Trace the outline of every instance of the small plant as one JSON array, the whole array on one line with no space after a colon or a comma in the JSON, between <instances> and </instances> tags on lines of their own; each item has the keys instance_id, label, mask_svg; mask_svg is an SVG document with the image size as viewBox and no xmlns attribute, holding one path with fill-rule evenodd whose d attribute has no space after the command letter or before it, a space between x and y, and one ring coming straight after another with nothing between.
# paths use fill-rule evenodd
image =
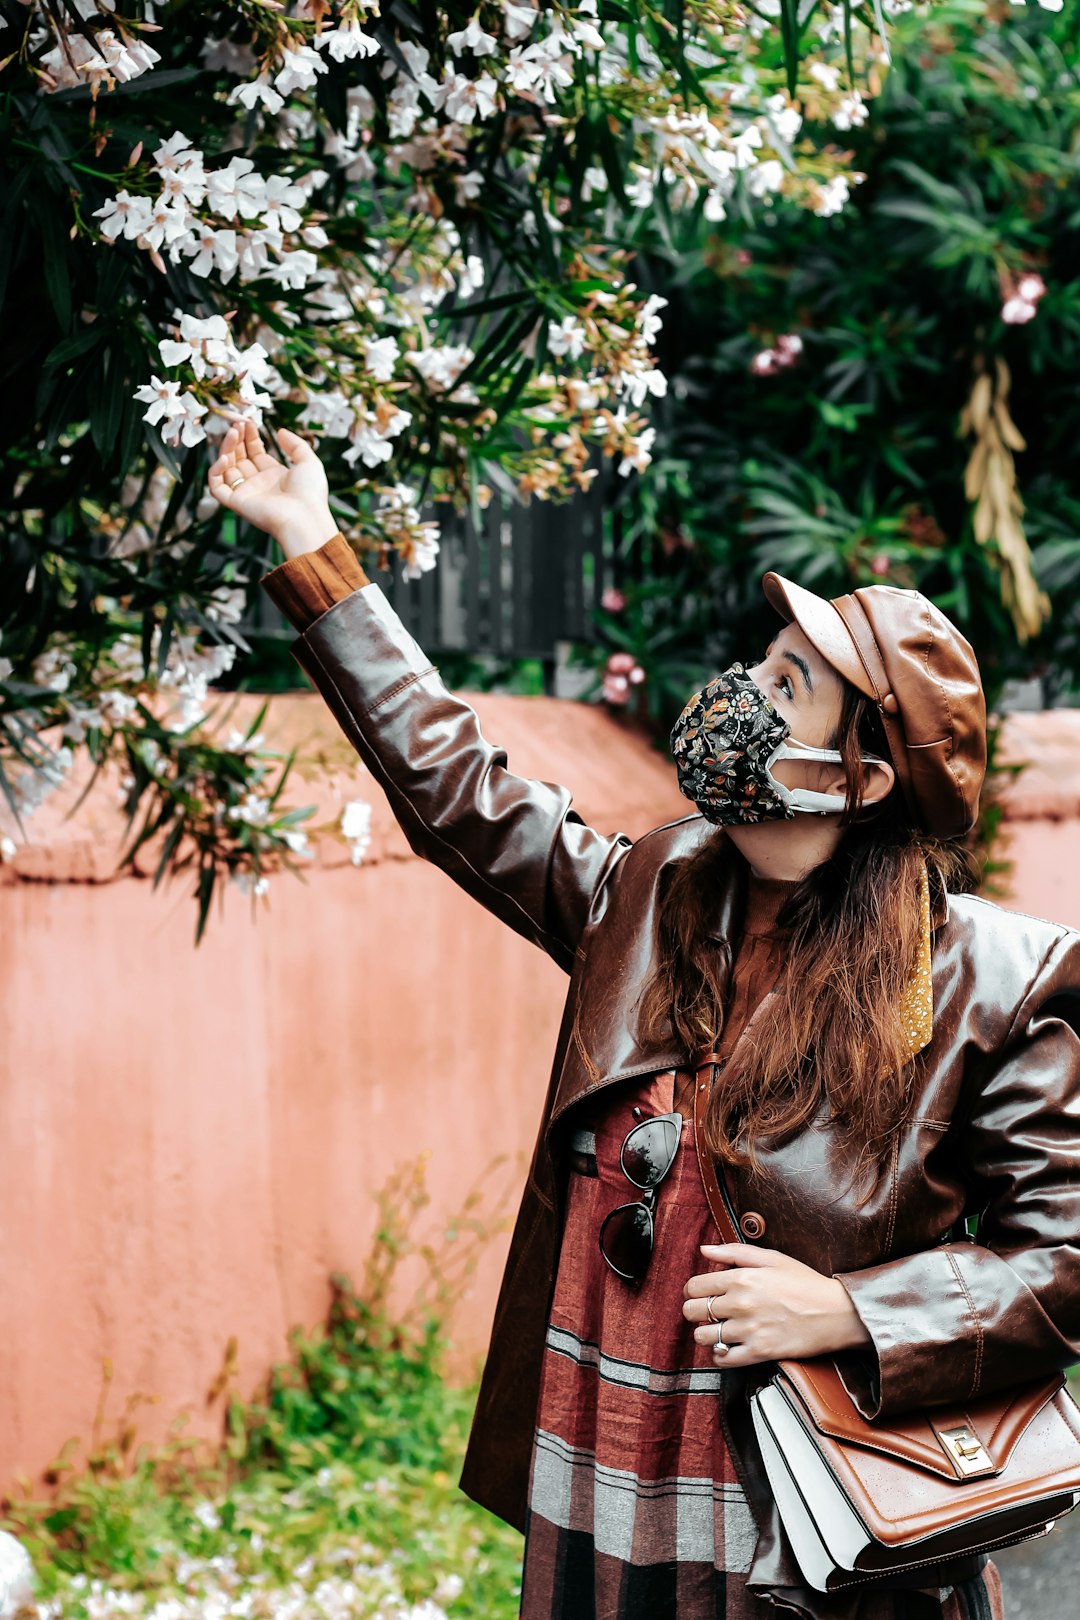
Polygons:
<instances>
[{"instance_id":1,"label":"small plant","mask_svg":"<svg viewBox=\"0 0 1080 1620\"><path fill-rule=\"evenodd\" d=\"M357 1620L442 1620L444 1616L509 1620L516 1614L522 1538L456 1490L476 1389L455 1387L443 1376L446 1329L489 1239L503 1227L512 1178L490 1198L472 1188L436 1242L416 1237L417 1219L429 1204L424 1155L397 1170L377 1196L381 1219L357 1289L344 1273L333 1273L328 1320L310 1333L295 1327L289 1335L292 1360L273 1366L262 1390L246 1401L232 1392L237 1344L231 1340L210 1396L224 1401L225 1437L215 1445L185 1437L181 1417L164 1446L136 1448L130 1408L111 1442L101 1440L99 1411L88 1457L80 1468L70 1441L49 1472L50 1500L0 1498L0 1528L16 1536L30 1553L38 1576L38 1600L19 1614L27 1620L105 1620L134 1615L154 1620L204 1620L208 1613ZM420 1282L392 1315L405 1262L419 1268ZM505 1156L486 1171L479 1185L489 1187Z\"/></svg>"}]
</instances>

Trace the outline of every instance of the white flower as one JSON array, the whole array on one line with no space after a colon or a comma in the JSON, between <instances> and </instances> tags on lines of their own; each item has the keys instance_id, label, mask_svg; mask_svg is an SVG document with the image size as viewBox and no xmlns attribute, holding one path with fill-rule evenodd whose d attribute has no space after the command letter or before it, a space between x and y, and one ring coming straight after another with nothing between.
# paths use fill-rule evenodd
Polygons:
<instances>
[{"instance_id":1,"label":"white flower","mask_svg":"<svg viewBox=\"0 0 1080 1620\"><path fill-rule=\"evenodd\" d=\"M392 377L395 365L400 353L398 342L392 335L381 338L363 340L365 363L368 371L377 381L386 382Z\"/></svg>"},{"instance_id":2,"label":"white flower","mask_svg":"<svg viewBox=\"0 0 1080 1620\"><path fill-rule=\"evenodd\" d=\"M833 115L833 123L838 130L845 131L861 125L867 120L869 110L857 89L849 95L842 97Z\"/></svg>"},{"instance_id":3,"label":"white flower","mask_svg":"<svg viewBox=\"0 0 1080 1620\"><path fill-rule=\"evenodd\" d=\"M236 271L239 262L236 231L229 228L218 230L205 224L181 244L181 252L193 254L189 268L196 275L208 277L216 270L222 281L227 283Z\"/></svg>"},{"instance_id":4,"label":"white flower","mask_svg":"<svg viewBox=\"0 0 1080 1620\"><path fill-rule=\"evenodd\" d=\"M618 468L619 476L627 476L632 471L643 472L651 461L650 451L656 435L656 428L648 427L639 435L624 444L624 452Z\"/></svg>"},{"instance_id":5,"label":"white flower","mask_svg":"<svg viewBox=\"0 0 1080 1620\"><path fill-rule=\"evenodd\" d=\"M1032 319L1037 312L1035 304L1026 300L1019 296L1014 296L1005 302L1001 312L1002 320L1009 324L1022 324Z\"/></svg>"},{"instance_id":6,"label":"white flower","mask_svg":"<svg viewBox=\"0 0 1080 1620\"><path fill-rule=\"evenodd\" d=\"M777 160L767 160L751 170L747 178L747 187L751 194L760 198L770 198L781 188L784 175L783 165Z\"/></svg>"},{"instance_id":7,"label":"white flower","mask_svg":"<svg viewBox=\"0 0 1080 1620\"><path fill-rule=\"evenodd\" d=\"M268 75L264 72L256 80L234 87L226 98L229 103L239 102L250 111L261 101L270 113L277 113L284 105L284 97L272 86Z\"/></svg>"},{"instance_id":8,"label":"white flower","mask_svg":"<svg viewBox=\"0 0 1080 1620\"><path fill-rule=\"evenodd\" d=\"M414 352L408 356L408 360L432 387L439 389L449 388L473 358L473 352L466 344L441 346L434 345L427 349Z\"/></svg>"},{"instance_id":9,"label":"white flower","mask_svg":"<svg viewBox=\"0 0 1080 1620\"><path fill-rule=\"evenodd\" d=\"M457 203L461 206L476 199L481 193L483 186L483 178L479 171L474 170L453 176Z\"/></svg>"},{"instance_id":10,"label":"white flower","mask_svg":"<svg viewBox=\"0 0 1080 1620\"><path fill-rule=\"evenodd\" d=\"M15 1536L6 1531L0 1531L0 1597L5 1615L13 1615L24 1607L29 1611L34 1605L35 1571L29 1552ZM6 837L0 845L0 856L8 861L15 855L15 845Z\"/></svg>"},{"instance_id":11,"label":"white flower","mask_svg":"<svg viewBox=\"0 0 1080 1620\"><path fill-rule=\"evenodd\" d=\"M255 174L253 160L235 155L226 166L210 171L207 176L208 205L225 219L235 219L238 212L246 218L255 217L262 211L267 186L261 175Z\"/></svg>"},{"instance_id":12,"label":"white flower","mask_svg":"<svg viewBox=\"0 0 1080 1620\"><path fill-rule=\"evenodd\" d=\"M126 238L133 239L143 232L150 222L152 204L148 197L133 196L123 189L115 197L95 210L92 217L104 216L101 227L102 234L112 239L122 232Z\"/></svg>"},{"instance_id":13,"label":"white flower","mask_svg":"<svg viewBox=\"0 0 1080 1620\"><path fill-rule=\"evenodd\" d=\"M180 398L180 412L170 414L161 432L165 442L174 446L178 443L191 447L205 441L206 433L199 419L207 414L209 408L189 393L184 393Z\"/></svg>"},{"instance_id":14,"label":"white flower","mask_svg":"<svg viewBox=\"0 0 1080 1620\"><path fill-rule=\"evenodd\" d=\"M644 342L651 345L662 326L662 322L657 316L656 312L660 309L666 307L669 301L665 298L656 294L651 294L642 307L637 318Z\"/></svg>"},{"instance_id":15,"label":"white flower","mask_svg":"<svg viewBox=\"0 0 1080 1620\"><path fill-rule=\"evenodd\" d=\"M372 56L378 52L379 44L374 38L364 33L358 21L354 19L332 29L323 31L314 41L315 48L326 48L333 59L339 63L357 57Z\"/></svg>"},{"instance_id":16,"label":"white flower","mask_svg":"<svg viewBox=\"0 0 1080 1620\"><path fill-rule=\"evenodd\" d=\"M370 844L370 835L372 808L370 804L361 800L351 800L344 805L340 820L340 828L343 835L352 845L351 858L354 865L359 865Z\"/></svg>"},{"instance_id":17,"label":"white flower","mask_svg":"<svg viewBox=\"0 0 1080 1620\"><path fill-rule=\"evenodd\" d=\"M403 81L397 85L391 93L388 104L388 125L391 138L406 138L412 133L420 114L420 87L415 81Z\"/></svg>"},{"instance_id":18,"label":"white flower","mask_svg":"<svg viewBox=\"0 0 1080 1620\"><path fill-rule=\"evenodd\" d=\"M819 200L812 211L820 217L829 217L841 211L850 196L850 189L847 178L839 175L818 187Z\"/></svg>"},{"instance_id":19,"label":"white flower","mask_svg":"<svg viewBox=\"0 0 1080 1620\"><path fill-rule=\"evenodd\" d=\"M495 37L485 32L479 24L478 18L475 14L470 20L466 28L448 36L447 42L451 51L456 55L469 51L478 56L488 55L497 51L498 43Z\"/></svg>"},{"instance_id":20,"label":"white flower","mask_svg":"<svg viewBox=\"0 0 1080 1620\"><path fill-rule=\"evenodd\" d=\"M160 197L152 206L149 221L138 235L138 245L158 249L165 243L171 243L188 235L190 228L189 216L185 207L171 205Z\"/></svg>"},{"instance_id":21,"label":"white flower","mask_svg":"<svg viewBox=\"0 0 1080 1620\"><path fill-rule=\"evenodd\" d=\"M268 178L265 183L261 214L266 226L288 232L296 231L302 223L302 215L299 210L306 200L303 191L285 176L277 175Z\"/></svg>"},{"instance_id":22,"label":"white flower","mask_svg":"<svg viewBox=\"0 0 1080 1620\"><path fill-rule=\"evenodd\" d=\"M144 414L144 420L153 425L164 417L170 419L184 414L184 407L179 398L180 383L176 381L164 381L152 375L151 382L142 386L136 390L133 396L137 401L150 404L150 408Z\"/></svg>"},{"instance_id":23,"label":"white flower","mask_svg":"<svg viewBox=\"0 0 1080 1620\"><path fill-rule=\"evenodd\" d=\"M495 110L498 82L487 73L474 81L455 73L447 75L443 82L444 95L444 109L448 117L459 123L472 124L478 114L481 119L488 117Z\"/></svg>"},{"instance_id":24,"label":"white flower","mask_svg":"<svg viewBox=\"0 0 1080 1620\"><path fill-rule=\"evenodd\" d=\"M630 184L625 186L626 195L633 208L649 208L653 200L655 182L651 170L639 164L633 163L630 170L636 177Z\"/></svg>"},{"instance_id":25,"label":"white flower","mask_svg":"<svg viewBox=\"0 0 1080 1620\"><path fill-rule=\"evenodd\" d=\"M535 24L538 13L534 7L512 3L512 0L503 0L503 26L505 37L511 41L522 39L528 36Z\"/></svg>"},{"instance_id":26,"label":"white flower","mask_svg":"<svg viewBox=\"0 0 1080 1620\"><path fill-rule=\"evenodd\" d=\"M302 290L318 269L318 261L315 255L308 251L303 249L282 254L277 262L266 265L263 273L269 278L277 282L283 289Z\"/></svg>"},{"instance_id":27,"label":"white flower","mask_svg":"<svg viewBox=\"0 0 1080 1620\"><path fill-rule=\"evenodd\" d=\"M548 343L551 353L556 356L567 356L571 359L578 359L584 350L586 335L584 327L572 316L566 316L558 323L548 322Z\"/></svg>"},{"instance_id":28,"label":"white flower","mask_svg":"<svg viewBox=\"0 0 1080 1620\"><path fill-rule=\"evenodd\" d=\"M296 90L307 90L313 86L319 74L325 74L329 69L316 50L306 45L300 45L294 50L286 49L283 53L283 65L273 80L275 88L285 96Z\"/></svg>"},{"instance_id":29,"label":"white flower","mask_svg":"<svg viewBox=\"0 0 1080 1620\"><path fill-rule=\"evenodd\" d=\"M834 92L839 85L840 75L838 69L823 62L818 61L810 64L809 71L810 75L820 83L827 92Z\"/></svg>"},{"instance_id":30,"label":"white flower","mask_svg":"<svg viewBox=\"0 0 1080 1620\"><path fill-rule=\"evenodd\" d=\"M762 143L762 133L757 123L751 123L734 137L733 146L737 168L741 170L757 163L756 150Z\"/></svg>"},{"instance_id":31,"label":"white flower","mask_svg":"<svg viewBox=\"0 0 1080 1620\"><path fill-rule=\"evenodd\" d=\"M802 125L802 115L790 105L782 94L777 94L768 98L766 105L772 125L779 141L786 145L790 145L797 135Z\"/></svg>"},{"instance_id":32,"label":"white flower","mask_svg":"<svg viewBox=\"0 0 1080 1620\"><path fill-rule=\"evenodd\" d=\"M574 40L589 49L596 50L603 50L606 42L595 24L579 17L573 21L571 27L572 36Z\"/></svg>"},{"instance_id":33,"label":"white flower","mask_svg":"<svg viewBox=\"0 0 1080 1620\"><path fill-rule=\"evenodd\" d=\"M485 281L485 269L483 260L477 255L468 255L463 268L459 274L458 293L460 297L467 298L473 293L483 288Z\"/></svg>"},{"instance_id":34,"label":"white flower","mask_svg":"<svg viewBox=\"0 0 1080 1620\"><path fill-rule=\"evenodd\" d=\"M330 437L347 437L354 420L354 413L351 404L339 389L324 394L310 393L300 419L302 425L318 427Z\"/></svg>"}]
</instances>

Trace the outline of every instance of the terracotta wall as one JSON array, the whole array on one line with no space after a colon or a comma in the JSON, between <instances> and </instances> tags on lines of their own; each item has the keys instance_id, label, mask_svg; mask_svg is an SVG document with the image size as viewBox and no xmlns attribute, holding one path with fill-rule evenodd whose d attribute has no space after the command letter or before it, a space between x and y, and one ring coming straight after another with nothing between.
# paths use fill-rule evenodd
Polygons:
<instances>
[{"instance_id":1,"label":"terracotta wall","mask_svg":"<svg viewBox=\"0 0 1080 1620\"><path fill-rule=\"evenodd\" d=\"M237 1389L248 1394L271 1362L287 1354L286 1329L324 1319L332 1270L360 1276L376 1222L375 1189L423 1151L431 1201L418 1230L437 1241L474 1183L485 1185L485 1208L519 1189L533 1141L567 982L561 970L410 851L384 800L315 693L275 698L263 727L269 746L324 748L339 769L328 785L290 781L291 803L319 803L318 821L334 821L349 797L374 804L372 847L357 868L345 847L324 836L304 883L284 873L256 903L230 888L197 950L193 944L195 909L186 881L164 891L136 878L111 881L122 827L115 781L101 780L72 821L62 819L84 784L73 779L37 815L33 844L0 869L0 1136L4 1146L0 1267L0 1489L23 1471L33 1479L70 1435L89 1436L105 1357L114 1363L105 1432L133 1393L157 1400L135 1413L140 1437L160 1438L179 1409L191 1411L190 1432L216 1432L221 1408L205 1401L231 1335L238 1339ZM573 785L576 808L595 826L636 836L688 809L663 758L603 711L567 701L470 694L489 739L507 746L513 770ZM473 1369L486 1341L507 1235L489 1244L469 1298L454 1320L456 1370ZM243 700L228 723L246 726L256 700ZM402 1303L422 1277L416 1267L403 1278Z\"/></svg>"},{"instance_id":2,"label":"terracotta wall","mask_svg":"<svg viewBox=\"0 0 1080 1620\"><path fill-rule=\"evenodd\" d=\"M0 1138L4 1145L0 1271L0 1486L38 1474L70 1436L88 1438L107 1357L114 1366L104 1428L110 1433L131 1396L153 1399L134 1414L140 1438L159 1439L180 1410L190 1412L189 1432L216 1433L221 1406L205 1400L231 1335L238 1340L236 1388L250 1393L270 1362L285 1355L287 1328L323 1319L331 1270L360 1276L376 1221L375 1188L423 1151L432 1201L420 1225L436 1241L472 1184L483 1183L489 1204L519 1180L532 1140L567 981L559 969L412 854L383 800L314 693L275 698L263 728L275 747L303 739L324 749L337 773L328 783L293 783L292 803L319 803L319 821L333 822L348 797L374 804L372 848L359 868L331 836L321 838L305 884L283 874L256 905L232 888L198 949L193 946L194 904L184 883L155 893L146 879L113 877L121 830L115 781L103 777L72 821L62 819L84 784L72 780L37 816L31 844L0 869ZM598 709L566 701L470 694L488 738L507 747L511 769L571 786L578 811L597 826L635 835L686 812L669 764L626 725ZM1013 904L1080 926L1080 863L1075 859L1080 793L1080 715L1013 716L1009 746L1042 762L1013 796L1010 826L1017 863ZM507 1237L491 1242L454 1329L456 1369L466 1372L483 1350ZM227 723L245 724L257 701L244 698ZM402 1279L402 1307L419 1275Z\"/></svg>"}]
</instances>

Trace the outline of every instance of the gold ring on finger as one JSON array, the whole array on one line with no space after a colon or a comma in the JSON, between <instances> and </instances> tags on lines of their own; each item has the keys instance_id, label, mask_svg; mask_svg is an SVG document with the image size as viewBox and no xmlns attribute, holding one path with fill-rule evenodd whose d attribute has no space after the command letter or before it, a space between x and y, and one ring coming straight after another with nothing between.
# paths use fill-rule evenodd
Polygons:
<instances>
[{"instance_id":1,"label":"gold ring on finger","mask_svg":"<svg viewBox=\"0 0 1080 1620\"><path fill-rule=\"evenodd\" d=\"M709 1296L707 1304L707 1314L709 1322L716 1323L722 1320L713 1313L713 1305L718 1296Z\"/></svg>"}]
</instances>

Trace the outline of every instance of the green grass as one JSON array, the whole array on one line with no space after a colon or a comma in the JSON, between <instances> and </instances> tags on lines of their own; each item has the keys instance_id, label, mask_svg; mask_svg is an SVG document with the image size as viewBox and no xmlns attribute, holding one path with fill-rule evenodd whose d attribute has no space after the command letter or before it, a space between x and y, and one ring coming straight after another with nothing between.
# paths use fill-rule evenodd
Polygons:
<instances>
[{"instance_id":1,"label":"green grass","mask_svg":"<svg viewBox=\"0 0 1080 1620\"><path fill-rule=\"evenodd\" d=\"M333 1274L329 1319L314 1331L292 1330L291 1359L274 1367L255 1400L226 1399L226 1431L216 1448L175 1435L157 1449L135 1448L129 1424L111 1445L99 1445L79 1468L62 1453L51 1473L55 1488L49 1500L5 1498L0 1504L0 1527L19 1537L35 1564L40 1620L105 1620L134 1615L161 1620L224 1620L233 1616L266 1620L441 1620L441 1616L510 1620L517 1615L522 1537L464 1497L456 1485L476 1391L448 1384L442 1372L443 1322L472 1274L479 1248L497 1223L478 1214L474 1194L444 1235L451 1248L439 1250L411 1242L402 1203L414 1214L427 1201L417 1167L409 1167L383 1195L384 1221L359 1291L343 1274ZM410 1328L388 1320L386 1296L398 1261L409 1252L428 1258L431 1287L406 1314Z\"/></svg>"}]
</instances>

